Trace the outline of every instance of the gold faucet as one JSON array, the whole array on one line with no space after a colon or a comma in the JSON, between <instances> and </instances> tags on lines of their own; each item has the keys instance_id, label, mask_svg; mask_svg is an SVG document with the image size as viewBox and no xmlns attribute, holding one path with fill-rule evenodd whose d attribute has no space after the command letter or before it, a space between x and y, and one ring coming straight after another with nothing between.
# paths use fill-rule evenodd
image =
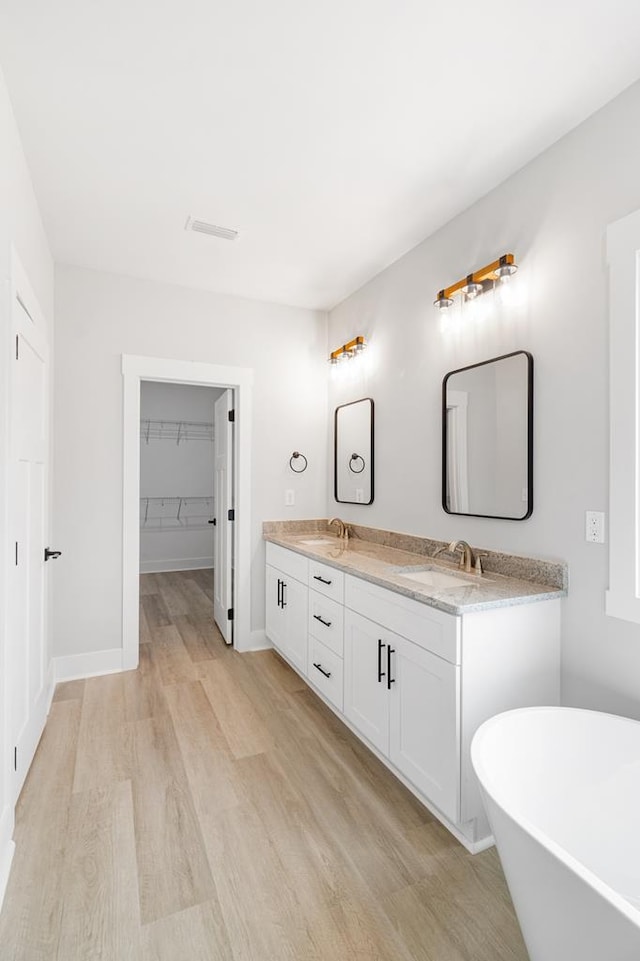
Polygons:
<instances>
[{"instance_id":1,"label":"gold faucet","mask_svg":"<svg viewBox=\"0 0 640 961\"><path fill-rule=\"evenodd\" d=\"M339 517L332 517L328 522L328 526L329 526L335 523L338 525L338 535L339 539L348 540L349 534L349 525L344 523Z\"/></svg>"},{"instance_id":2,"label":"gold faucet","mask_svg":"<svg viewBox=\"0 0 640 961\"><path fill-rule=\"evenodd\" d=\"M460 560L459 567L467 573L471 573L474 560L473 550L467 542L463 540L459 540L457 541L451 542L447 550L452 553L460 552Z\"/></svg>"}]
</instances>

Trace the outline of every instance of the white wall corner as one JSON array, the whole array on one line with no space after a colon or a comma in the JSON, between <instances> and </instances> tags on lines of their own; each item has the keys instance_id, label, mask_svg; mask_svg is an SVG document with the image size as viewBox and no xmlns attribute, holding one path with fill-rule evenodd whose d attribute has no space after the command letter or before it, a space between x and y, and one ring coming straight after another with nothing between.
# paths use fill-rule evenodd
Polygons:
<instances>
[{"instance_id":1,"label":"white wall corner","mask_svg":"<svg viewBox=\"0 0 640 961\"><path fill-rule=\"evenodd\" d=\"M64 681L86 678L119 672L128 669L133 669L138 665L126 666L122 648L56 657L54 661L54 670L55 684Z\"/></svg>"}]
</instances>

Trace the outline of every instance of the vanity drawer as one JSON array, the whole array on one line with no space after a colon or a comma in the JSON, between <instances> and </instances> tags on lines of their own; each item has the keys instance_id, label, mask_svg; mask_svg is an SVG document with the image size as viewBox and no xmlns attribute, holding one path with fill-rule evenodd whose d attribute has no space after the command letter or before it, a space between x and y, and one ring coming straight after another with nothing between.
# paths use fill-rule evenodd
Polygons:
<instances>
[{"instance_id":1,"label":"vanity drawer","mask_svg":"<svg viewBox=\"0 0 640 961\"><path fill-rule=\"evenodd\" d=\"M293 578L303 583L307 583L309 561L306 557L267 541L266 546L266 563L274 567Z\"/></svg>"},{"instance_id":2,"label":"vanity drawer","mask_svg":"<svg viewBox=\"0 0 640 961\"><path fill-rule=\"evenodd\" d=\"M382 626L403 636L452 664L460 664L460 617L446 613L351 575L345 575L345 606Z\"/></svg>"},{"instance_id":3,"label":"vanity drawer","mask_svg":"<svg viewBox=\"0 0 640 961\"><path fill-rule=\"evenodd\" d=\"M309 634L320 640L336 654L341 657L343 656L344 609L342 605L312 589L309 593Z\"/></svg>"},{"instance_id":4,"label":"vanity drawer","mask_svg":"<svg viewBox=\"0 0 640 961\"><path fill-rule=\"evenodd\" d=\"M311 588L342 604L344 596L344 573L332 567L310 559L308 563L309 576L308 583Z\"/></svg>"},{"instance_id":5,"label":"vanity drawer","mask_svg":"<svg viewBox=\"0 0 640 961\"><path fill-rule=\"evenodd\" d=\"M308 679L339 711L343 710L343 660L322 643L310 635L308 650Z\"/></svg>"}]
</instances>

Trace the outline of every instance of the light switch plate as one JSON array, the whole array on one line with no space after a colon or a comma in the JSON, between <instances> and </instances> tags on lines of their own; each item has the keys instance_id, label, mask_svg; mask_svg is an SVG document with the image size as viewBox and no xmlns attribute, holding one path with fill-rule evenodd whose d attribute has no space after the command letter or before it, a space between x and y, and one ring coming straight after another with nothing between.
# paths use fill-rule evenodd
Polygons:
<instances>
[{"instance_id":1,"label":"light switch plate","mask_svg":"<svg viewBox=\"0 0 640 961\"><path fill-rule=\"evenodd\" d=\"M295 491L292 489L285 489L285 506L295 506Z\"/></svg>"}]
</instances>

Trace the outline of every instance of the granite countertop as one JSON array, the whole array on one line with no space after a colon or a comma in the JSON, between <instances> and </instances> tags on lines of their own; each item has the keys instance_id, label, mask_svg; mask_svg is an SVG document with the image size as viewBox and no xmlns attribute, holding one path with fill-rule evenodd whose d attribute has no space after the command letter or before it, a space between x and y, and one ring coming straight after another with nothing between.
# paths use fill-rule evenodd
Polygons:
<instances>
[{"instance_id":1,"label":"granite countertop","mask_svg":"<svg viewBox=\"0 0 640 961\"><path fill-rule=\"evenodd\" d=\"M345 542L317 523L304 532L299 521L290 530L285 522L265 522L263 535L265 540L364 579L447 613L455 615L558 598L566 595L566 565L539 562L534 559L514 557L516 570L529 574L542 570L547 580L560 580L560 584L544 583L491 571L479 575L462 573L455 562L433 557L428 545L441 543L414 538L424 549L418 553L363 538L357 535ZM433 570L435 582L444 575L456 577L454 582L432 586L416 582L406 575ZM380 532L389 534L385 539L393 541L392 532ZM554 568L550 578L546 568ZM408 540L406 535L396 535L400 539Z\"/></svg>"}]
</instances>

